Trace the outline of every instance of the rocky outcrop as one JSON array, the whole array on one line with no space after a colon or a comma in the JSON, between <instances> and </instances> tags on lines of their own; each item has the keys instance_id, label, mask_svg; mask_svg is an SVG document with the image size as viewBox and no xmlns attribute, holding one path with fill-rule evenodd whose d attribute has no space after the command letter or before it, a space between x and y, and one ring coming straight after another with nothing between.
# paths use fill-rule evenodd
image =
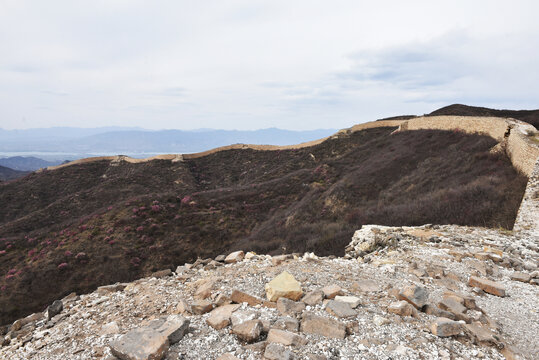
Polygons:
<instances>
[{"instance_id":1,"label":"rocky outcrop","mask_svg":"<svg viewBox=\"0 0 539 360\"><path fill-rule=\"evenodd\" d=\"M359 232L349 247L345 258L320 258L312 254L287 256L286 261L274 262L274 257L254 254L218 267L206 267L212 259L202 259L193 265L180 266L172 276L153 276L130 283L102 287L87 295L70 295L51 306L48 311L17 320L7 330L0 352L0 359L85 359L89 358L148 359L176 358L265 359L400 358L472 358L499 359L509 356L533 359L538 350L535 339L539 329L539 270L539 248L531 237L478 228L427 225L419 227L365 227L368 231ZM372 252L357 251L356 246L370 241L377 246ZM274 287L279 296L266 301L267 290ZM285 296L283 281L289 285L293 300Z\"/></svg>"}]
</instances>

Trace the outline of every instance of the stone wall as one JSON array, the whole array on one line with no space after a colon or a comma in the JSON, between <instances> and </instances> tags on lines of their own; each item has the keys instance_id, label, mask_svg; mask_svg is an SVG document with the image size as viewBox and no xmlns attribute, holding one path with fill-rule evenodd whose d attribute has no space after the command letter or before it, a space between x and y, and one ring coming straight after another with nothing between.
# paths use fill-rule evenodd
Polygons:
<instances>
[{"instance_id":1,"label":"stone wall","mask_svg":"<svg viewBox=\"0 0 539 360\"><path fill-rule=\"evenodd\" d=\"M469 133L484 133L499 141L503 146L514 167L520 171L528 177L528 183L514 225L514 231L529 235L539 241L539 142L536 129L532 125L513 119L508 119L484 117L438 116L436 117L422 117L409 120L399 126L399 131L426 129L459 130Z\"/></svg>"},{"instance_id":2,"label":"stone wall","mask_svg":"<svg viewBox=\"0 0 539 360\"><path fill-rule=\"evenodd\" d=\"M460 130L469 133L483 133L488 135L500 142L504 139L504 135L507 130L508 124L506 119L491 117L478 117L456 116L433 116L431 117L420 117L408 120L404 125L401 125L401 130L437 129L442 130Z\"/></svg>"},{"instance_id":3,"label":"stone wall","mask_svg":"<svg viewBox=\"0 0 539 360\"><path fill-rule=\"evenodd\" d=\"M514 167L520 171L528 177L532 174L536 160L539 156L539 143L527 134L537 131L532 125L517 120L491 117L440 116L434 116L432 117L421 117L412 119L405 122L400 125L399 131L403 131L424 129L457 130L463 131L467 133L481 133L490 136L503 144L510 159Z\"/></svg>"},{"instance_id":4,"label":"stone wall","mask_svg":"<svg viewBox=\"0 0 539 360\"><path fill-rule=\"evenodd\" d=\"M515 222L513 230L517 232L528 234L535 239L538 244L539 242L539 158L535 164L532 174L528 177L528 182Z\"/></svg>"}]
</instances>

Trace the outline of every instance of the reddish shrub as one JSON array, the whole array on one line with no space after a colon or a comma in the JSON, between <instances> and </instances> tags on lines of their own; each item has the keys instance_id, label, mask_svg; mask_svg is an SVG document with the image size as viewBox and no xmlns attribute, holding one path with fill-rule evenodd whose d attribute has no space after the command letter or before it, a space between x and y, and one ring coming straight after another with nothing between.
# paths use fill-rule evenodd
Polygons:
<instances>
[{"instance_id":1,"label":"reddish shrub","mask_svg":"<svg viewBox=\"0 0 539 360\"><path fill-rule=\"evenodd\" d=\"M181 200L181 204L187 205L188 204L193 200L191 196L187 195L188 196L184 196Z\"/></svg>"},{"instance_id":2,"label":"reddish shrub","mask_svg":"<svg viewBox=\"0 0 539 360\"><path fill-rule=\"evenodd\" d=\"M83 252L80 252L75 256L76 260L86 260L88 258L87 254Z\"/></svg>"},{"instance_id":3,"label":"reddish shrub","mask_svg":"<svg viewBox=\"0 0 539 360\"><path fill-rule=\"evenodd\" d=\"M135 257L131 259L130 262L132 266L137 267L140 265L141 259L139 257Z\"/></svg>"},{"instance_id":4,"label":"reddish shrub","mask_svg":"<svg viewBox=\"0 0 539 360\"><path fill-rule=\"evenodd\" d=\"M68 266L68 264L64 262L64 263L59 264L57 267L60 271L61 270L66 269Z\"/></svg>"}]
</instances>

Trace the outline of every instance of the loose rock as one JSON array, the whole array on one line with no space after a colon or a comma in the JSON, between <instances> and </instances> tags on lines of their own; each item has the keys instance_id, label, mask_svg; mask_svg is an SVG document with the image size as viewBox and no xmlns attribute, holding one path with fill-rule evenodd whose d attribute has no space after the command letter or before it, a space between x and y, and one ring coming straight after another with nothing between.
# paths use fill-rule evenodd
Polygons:
<instances>
[{"instance_id":1,"label":"loose rock","mask_svg":"<svg viewBox=\"0 0 539 360\"><path fill-rule=\"evenodd\" d=\"M276 329L271 329L268 334L267 341L269 343L278 343L289 346L297 346L304 345L308 342L304 337L292 332Z\"/></svg>"},{"instance_id":2,"label":"loose rock","mask_svg":"<svg viewBox=\"0 0 539 360\"><path fill-rule=\"evenodd\" d=\"M346 335L346 325L343 323L336 320L319 316L312 313L305 313L301 322L301 331L305 333L312 334L316 334L321 335L326 337L344 339Z\"/></svg>"},{"instance_id":3,"label":"loose rock","mask_svg":"<svg viewBox=\"0 0 539 360\"><path fill-rule=\"evenodd\" d=\"M190 321L178 315L170 315L169 317L154 320L144 327L137 328L132 330L118 339L110 343L110 347L113 354L121 359L138 359L142 360L159 359L163 358L170 344L178 342L184 335L188 329Z\"/></svg>"},{"instance_id":4,"label":"loose rock","mask_svg":"<svg viewBox=\"0 0 539 360\"><path fill-rule=\"evenodd\" d=\"M237 251L229 254L225 259L225 263L234 263L242 261L244 259L245 255L243 251Z\"/></svg>"},{"instance_id":5,"label":"loose rock","mask_svg":"<svg viewBox=\"0 0 539 360\"><path fill-rule=\"evenodd\" d=\"M505 297L506 293L505 291L505 287L499 283L489 280L472 276L471 276L469 280L468 285L479 288L488 293L501 297Z\"/></svg>"},{"instance_id":6,"label":"loose rock","mask_svg":"<svg viewBox=\"0 0 539 360\"><path fill-rule=\"evenodd\" d=\"M253 342L257 340L260 336L263 328L262 322L259 320L250 320L241 323L232 327L231 332L237 336L241 340L248 342Z\"/></svg>"},{"instance_id":7,"label":"loose rock","mask_svg":"<svg viewBox=\"0 0 539 360\"><path fill-rule=\"evenodd\" d=\"M340 318L344 318L356 316L357 312L347 303L334 300L330 300L332 301L329 301L326 307L326 311L331 314Z\"/></svg>"},{"instance_id":8,"label":"loose rock","mask_svg":"<svg viewBox=\"0 0 539 360\"><path fill-rule=\"evenodd\" d=\"M322 290L324 294L327 299L333 299L338 295L344 295L344 294L341 287L335 284L333 284L331 285L325 286Z\"/></svg>"},{"instance_id":9,"label":"loose rock","mask_svg":"<svg viewBox=\"0 0 539 360\"><path fill-rule=\"evenodd\" d=\"M303 293L300 283L288 272L284 271L279 275L271 281L265 285L266 294L269 301L277 301L279 298L284 297L296 301L302 297Z\"/></svg>"},{"instance_id":10,"label":"loose rock","mask_svg":"<svg viewBox=\"0 0 539 360\"><path fill-rule=\"evenodd\" d=\"M433 334L442 337L447 337L457 335L462 331L462 323L445 318L437 318L431 325L430 329Z\"/></svg>"},{"instance_id":11,"label":"loose rock","mask_svg":"<svg viewBox=\"0 0 539 360\"><path fill-rule=\"evenodd\" d=\"M404 300L412 304L415 308L420 309L427 304L428 297L428 293L423 287L415 285L411 285L402 290L399 294L398 297L399 300Z\"/></svg>"},{"instance_id":12,"label":"loose rock","mask_svg":"<svg viewBox=\"0 0 539 360\"><path fill-rule=\"evenodd\" d=\"M301 314L305 309L305 303L301 302L296 302L286 298L282 297L277 300L277 309L282 315L289 316L297 316Z\"/></svg>"}]
</instances>

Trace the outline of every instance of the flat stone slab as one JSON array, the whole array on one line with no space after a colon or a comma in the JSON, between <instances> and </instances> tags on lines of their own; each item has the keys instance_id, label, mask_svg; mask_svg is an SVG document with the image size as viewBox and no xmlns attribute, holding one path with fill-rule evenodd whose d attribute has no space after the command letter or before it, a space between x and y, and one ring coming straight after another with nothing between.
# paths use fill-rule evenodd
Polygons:
<instances>
[{"instance_id":1,"label":"flat stone slab","mask_svg":"<svg viewBox=\"0 0 539 360\"><path fill-rule=\"evenodd\" d=\"M292 352L281 345L273 343L267 345L264 354L264 359L269 360L291 360L296 359L296 358Z\"/></svg>"},{"instance_id":2,"label":"flat stone slab","mask_svg":"<svg viewBox=\"0 0 539 360\"><path fill-rule=\"evenodd\" d=\"M248 342L253 342L257 340L260 336L263 328L263 323L259 320L250 320L239 324L232 327L231 332L237 336L241 340Z\"/></svg>"},{"instance_id":3,"label":"flat stone slab","mask_svg":"<svg viewBox=\"0 0 539 360\"><path fill-rule=\"evenodd\" d=\"M340 295L344 295L343 291L341 287L335 284L331 284L333 285L329 285L322 288L322 290L324 294L327 299L334 299L336 296Z\"/></svg>"},{"instance_id":4,"label":"flat stone slab","mask_svg":"<svg viewBox=\"0 0 539 360\"><path fill-rule=\"evenodd\" d=\"M275 329L271 329L268 334L267 341L269 343L277 343L289 346L298 346L307 344L307 339L300 335L295 333L283 330Z\"/></svg>"},{"instance_id":5,"label":"flat stone slab","mask_svg":"<svg viewBox=\"0 0 539 360\"><path fill-rule=\"evenodd\" d=\"M279 317L271 327L276 329L297 332L299 329L299 322L296 318L288 317L281 317L280 319Z\"/></svg>"},{"instance_id":6,"label":"flat stone slab","mask_svg":"<svg viewBox=\"0 0 539 360\"><path fill-rule=\"evenodd\" d=\"M346 334L346 325L339 321L333 319L320 316L308 312L303 314L303 318L301 324L301 331L305 333L321 335L327 337L333 338L344 339Z\"/></svg>"},{"instance_id":7,"label":"flat stone slab","mask_svg":"<svg viewBox=\"0 0 539 360\"><path fill-rule=\"evenodd\" d=\"M334 300L346 303L347 303L353 308L355 308L360 305L361 301L361 299L357 297L353 296L336 296Z\"/></svg>"},{"instance_id":8,"label":"flat stone slab","mask_svg":"<svg viewBox=\"0 0 539 360\"><path fill-rule=\"evenodd\" d=\"M471 276L468 283L469 286L476 287L481 289L486 292L497 296L504 297L506 294L505 287L501 284L494 281L473 276Z\"/></svg>"},{"instance_id":9,"label":"flat stone slab","mask_svg":"<svg viewBox=\"0 0 539 360\"><path fill-rule=\"evenodd\" d=\"M460 322L451 320L446 318L438 318L432 323L430 328L432 333L440 337L445 337L454 336L460 334L463 329L463 325Z\"/></svg>"},{"instance_id":10,"label":"flat stone slab","mask_svg":"<svg viewBox=\"0 0 539 360\"><path fill-rule=\"evenodd\" d=\"M325 296L323 291L321 290L314 290L305 294L301 301L308 305L313 306L314 306L322 302Z\"/></svg>"},{"instance_id":11,"label":"flat stone slab","mask_svg":"<svg viewBox=\"0 0 539 360\"><path fill-rule=\"evenodd\" d=\"M396 314L400 316L416 316L417 314L417 310L409 303L403 300L400 301L391 303L388 307L388 312Z\"/></svg>"},{"instance_id":12,"label":"flat stone slab","mask_svg":"<svg viewBox=\"0 0 539 360\"><path fill-rule=\"evenodd\" d=\"M356 316L357 312L353 309L352 308L349 303L342 302L340 301L333 300L329 301L326 307L326 311L331 314L340 318L344 318Z\"/></svg>"},{"instance_id":13,"label":"flat stone slab","mask_svg":"<svg viewBox=\"0 0 539 360\"><path fill-rule=\"evenodd\" d=\"M305 309L306 307L305 303L301 302L296 302L286 298L279 298L277 301L277 309L282 315L289 316L297 316L301 314Z\"/></svg>"},{"instance_id":14,"label":"flat stone slab","mask_svg":"<svg viewBox=\"0 0 539 360\"><path fill-rule=\"evenodd\" d=\"M527 283L530 282L531 278L531 276L532 275L521 272L516 271L518 272L515 272L510 276L511 280L523 282Z\"/></svg>"},{"instance_id":15,"label":"flat stone slab","mask_svg":"<svg viewBox=\"0 0 539 360\"><path fill-rule=\"evenodd\" d=\"M237 290L233 290L232 295L231 293L230 300L233 302L240 304L245 302L251 306L255 306L263 303L263 300L251 295L241 291Z\"/></svg>"},{"instance_id":16,"label":"flat stone slab","mask_svg":"<svg viewBox=\"0 0 539 360\"><path fill-rule=\"evenodd\" d=\"M122 360L159 360L164 357L169 346L181 340L187 331L189 326L189 320L179 315L169 315L169 316L151 321L148 325L134 329L123 335L118 339L110 343L109 346L114 356Z\"/></svg>"}]
</instances>

